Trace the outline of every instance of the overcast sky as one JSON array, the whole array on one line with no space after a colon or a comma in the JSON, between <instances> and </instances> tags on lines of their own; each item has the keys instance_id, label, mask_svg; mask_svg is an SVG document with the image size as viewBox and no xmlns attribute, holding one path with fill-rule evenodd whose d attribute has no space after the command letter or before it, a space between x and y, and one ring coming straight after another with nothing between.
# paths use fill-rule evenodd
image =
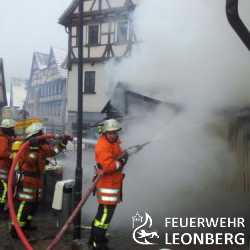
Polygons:
<instances>
[{"instance_id":1,"label":"overcast sky","mask_svg":"<svg viewBox=\"0 0 250 250\"><path fill-rule=\"evenodd\" d=\"M72 0L1 0L0 7L0 15L1 19L0 24L0 58L3 58L4 62L5 81L6 81L7 90L9 90L10 81L11 77L25 77L29 78L32 60L33 51L43 52L49 54L51 46L67 49L67 34L63 26L62 26L57 23L60 16L70 4Z\"/></svg>"}]
</instances>

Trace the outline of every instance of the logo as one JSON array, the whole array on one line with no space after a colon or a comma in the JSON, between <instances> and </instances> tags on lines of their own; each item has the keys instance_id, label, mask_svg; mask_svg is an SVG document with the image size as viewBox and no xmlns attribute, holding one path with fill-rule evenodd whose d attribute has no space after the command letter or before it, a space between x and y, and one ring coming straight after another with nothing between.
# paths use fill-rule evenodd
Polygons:
<instances>
[{"instance_id":1,"label":"logo","mask_svg":"<svg viewBox=\"0 0 250 250\"><path fill-rule=\"evenodd\" d=\"M132 217L132 227L136 229L134 229L133 234L133 238L136 243L143 245L155 245L158 243L153 243L149 241L149 239L158 238L159 238L159 236L156 229L151 229L152 225L152 219L145 211L145 219L144 224L143 221L143 216L140 216L138 212L137 212L135 216ZM135 225L135 224L139 223L143 223L143 224L135 228ZM143 240L144 238L144 242Z\"/></svg>"}]
</instances>

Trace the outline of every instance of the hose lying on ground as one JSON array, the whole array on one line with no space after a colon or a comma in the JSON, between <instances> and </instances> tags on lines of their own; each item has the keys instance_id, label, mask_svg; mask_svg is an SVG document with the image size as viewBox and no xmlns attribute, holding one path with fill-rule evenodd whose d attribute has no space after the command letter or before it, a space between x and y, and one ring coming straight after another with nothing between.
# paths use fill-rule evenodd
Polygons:
<instances>
[{"instance_id":1,"label":"hose lying on ground","mask_svg":"<svg viewBox=\"0 0 250 250\"><path fill-rule=\"evenodd\" d=\"M80 201L75 209L63 227L51 243L46 250L52 250L54 249L56 245L63 236L76 216L91 194L95 188L97 184L104 175L106 173L102 170L101 172L94 181ZM124 156L125 152L127 152L129 156L138 152L145 146L149 144L151 142L149 141L139 145L133 146L124 151L116 160Z\"/></svg>"}]
</instances>

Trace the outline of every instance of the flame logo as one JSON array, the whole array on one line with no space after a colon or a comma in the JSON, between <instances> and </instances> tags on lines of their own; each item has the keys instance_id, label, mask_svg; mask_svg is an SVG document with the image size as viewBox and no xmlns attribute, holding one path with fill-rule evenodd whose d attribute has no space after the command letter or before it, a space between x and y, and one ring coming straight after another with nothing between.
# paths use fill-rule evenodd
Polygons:
<instances>
[{"instance_id":1,"label":"flame logo","mask_svg":"<svg viewBox=\"0 0 250 250\"><path fill-rule=\"evenodd\" d=\"M134 239L136 243L143 245L155 245L158 243L152 243L147 240L146 237L151 236L152 233L145 234L145 230L141 230L141 233L138 232L139 229L145 226L146 226L147 223L149 223L148 229L149 228L152 226L152 218L145 212L146 217L145 218L145 222L141 225L136 228L135 229L133 233L133 239ZM139 241L136 237L136 233L141 235L142 236L139 238L144 238L144 242ZM158 234L155 232L153 236L157 236L155 237L159 238Z\"/></svg>"}]
</instances>

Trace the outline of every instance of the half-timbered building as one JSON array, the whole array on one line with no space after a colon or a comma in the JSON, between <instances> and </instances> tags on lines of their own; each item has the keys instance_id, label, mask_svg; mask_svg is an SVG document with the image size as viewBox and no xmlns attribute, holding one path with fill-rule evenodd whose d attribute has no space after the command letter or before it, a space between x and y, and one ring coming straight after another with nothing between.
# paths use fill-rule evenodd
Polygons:
<instances>
[{"instance_id":1,"label":"half-timbered building","mask_svg":"<svg viewBox=\"0 0 250 250\"><path fill-rule=\"evenodd\" d=\"M3 59L0 58L0 118L2 121L3 117L2 115L3 111L3 107L7 105L6 89L5 84L4 70L3 63Z\"/></svg>"},{"instance_id":2,"label":"half-timbered building","mask_svg":"<svg viewBox=\"0 0 250 250\"><path fill-rule=\"evenodd\" d=\"M105 64L109 59L114 58L117 62L122 58L130 56L136 45L136 37L134 33L132 22L130 17L137 4L138 0L84 0L83 5L83 67L83 127L86 131L90 124L102 119L104 115L100 113L103 108L109 100L107 87L112 79L108 79L107 73L105 69ZM68 112L68 133L76 133L77 109L77 94L78 88L77 84L78 60L78 33L77 29L78 21L78 0L73 0L71 4L59 19L59 23L65 26L68 33L68 59L67 65L69 70L67 83L69 92L67 90Z\"/></svg>"},{"instance_id":3,"label":"half-timbered building","mask_svg":"<svg viewBox=\"0 0 250 250\"><path fill-rule=\"evenodd\" d=\"M38 118L41 119L48 133L60 133L65 132L66 112L66 88L67 70L62 66L67 57L67 51L65 50L54 47L51 47L49 54L46 54L38 52L34 52L29 83L28 92L27 90L26 108L28 112L30 117Z\"/></svg>"}]
</instances>

